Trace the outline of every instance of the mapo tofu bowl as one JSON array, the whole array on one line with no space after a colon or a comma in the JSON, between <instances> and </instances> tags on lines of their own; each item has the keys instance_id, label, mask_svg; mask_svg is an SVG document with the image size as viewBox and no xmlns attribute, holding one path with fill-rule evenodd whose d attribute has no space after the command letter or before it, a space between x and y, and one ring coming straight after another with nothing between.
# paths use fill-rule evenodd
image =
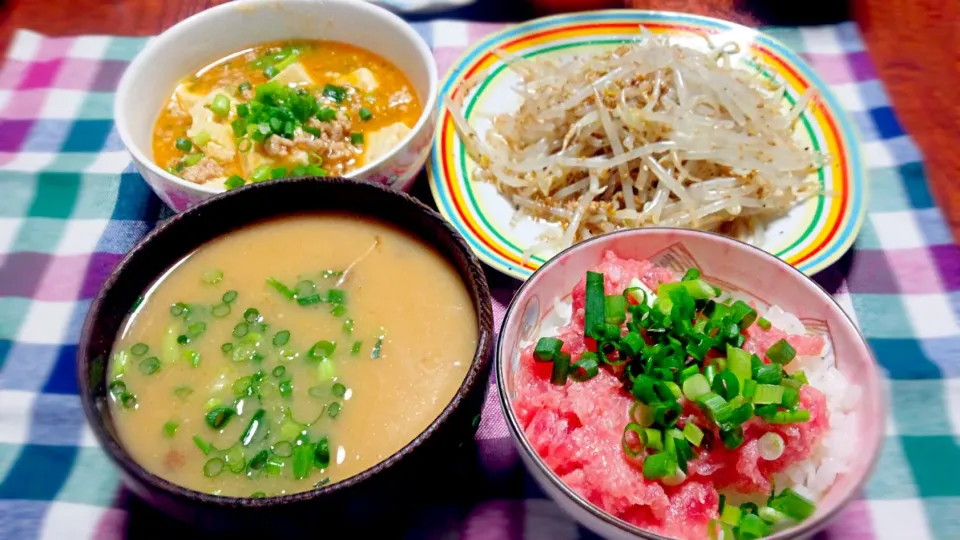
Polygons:
<instances>
[{"instance_id":1,"label":"mapo tofu bowl","mask_svg":"<svg viewBox=\"0 0 960 540\"><path fill-rule=\"evenodd\" d=\"M379 184L339 178L302 178L264 182L222 194L168 220L127 254L94 301L84 325L78 357L78 373L85 413L98 440L121 471L129 487L153 507L192 524L216 530L264 530L274 534L322 524L328 531L340 525L357 526L358 514L384 517L418 496L395 500L403 486L427 484L424 470L464 466L458 448L468 449L484 398L493 332L490 296L481 267L464 242L441 217L407 195Z\"/></svg>"},{"instance_id":2,"label":"mapo tofu bowl","mask_svg":"<svg viewBox=\"0 0 960 540\"><path fill-rule=\"evenodd\" d=\"M426 43L407 23L392 13L368 3L347 0L311 1L242 0L204 11L177 24L147 44L125 72L118 89L114 113L118 132L144 179L164 202L179 212L219 192L270 179L306 176L347 176L407 190L424 164L435 125L436 65Z\"/></svg>"}]
</instances>

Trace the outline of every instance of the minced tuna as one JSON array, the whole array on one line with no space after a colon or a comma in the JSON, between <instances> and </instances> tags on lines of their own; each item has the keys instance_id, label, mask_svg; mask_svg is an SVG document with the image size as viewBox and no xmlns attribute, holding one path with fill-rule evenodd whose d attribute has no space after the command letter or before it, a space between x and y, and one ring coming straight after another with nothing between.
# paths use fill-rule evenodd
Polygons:
<instances>
[{"instance_id":1,"label":"minced tuna","mask_svg":"<svg viewBox=\"0 0 960 540\"><path fill-rule=\"evenodd\" d=\"M516 383L515 413L532 447L564 483L592 503L615 516L644 529L676 538L706 538L708 522L718 516L719 490L732 490L747 494L770 494L772 475L808 458L830 425L823 393L805 384L801 390L801 408L811 410L809 422L773 425L755 416L743 425L744 443L732 451L719 444L719 433L711 433L718 443L700 452L689 464L686 479L674 487L646 479L642 472L642 457L631 458L623 451L621 442L634 398L611 368L601 368L598 375L586 381L555 385L550 382L552 364L533 360L533 344L522 352ZM678 276L647 261L625 260L608 251L595 271L603 274L606 295L620 294L635 277L653 291L659 284L676 281ZM789 335L772 326L767 332L753 325L747 332L743 348L762 356L766 349L784 337L801 355L820 355L824 347L823 339L817 336ZM556 331L563 344L575 363L589 346L584 337L585 284L583 279L572 291L572 315L570 323ZM786 447L780 458L768 461L760 458L758 439L771 430L782 436ZM683 412L678 427L690 420L702 427L712 425L698 406L682 398Z\"/></svg>"}]
</instances>

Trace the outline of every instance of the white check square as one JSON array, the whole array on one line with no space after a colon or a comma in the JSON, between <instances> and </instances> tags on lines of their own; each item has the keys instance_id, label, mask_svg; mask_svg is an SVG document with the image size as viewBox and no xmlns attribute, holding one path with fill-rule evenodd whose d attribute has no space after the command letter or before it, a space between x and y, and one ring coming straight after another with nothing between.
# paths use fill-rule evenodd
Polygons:
<instances>
[{"instance_id":1,"label":"white check square","mask_svg":"<svg viewBox=\"0 0 960 540\"><path fill-rule=\"evenodd\" d=\"M47 168L55 159L57 154L49 152L19 152L15 154L14 159L1 168L8 170L27 172L36 172Z\"/></svg>"},{"instance_id":2,"label":"white check square","mask_svg":"<svg viewBox=\"0 0 960 540\"><path fill-rule=\"evenodd\" d=\"M74 42L68 54L70 58L101 60L104 56L104 52L107 48L110 42L110 38L106 36L95 36L79 36Z\"/></svg>"},{"instance_id":3,"label":"white check square","mask_svg":"<svg viewBox=\"0 0 960 540\"><path fill-rule=\"evenodd\" d=\"M921 338L929 338L944 337L960 335L960 329L949 298L946 294L909 294L902 297L906 308L916 337Z\"/></svg>"},{"instance_id":4,"label":"white check square","mask_svg":"<svg viewBox=\"0 0 960 540\"><path fill-rule=\"evenodd\" d=\"M95 251L98 243L109 222L107 219L72 219L67 222L59 244L56 251L57 255L72 255L89 254Z\"/></svg>"},{"instance_id":5,"label":"white check square","mask_svg":"<svg viewBox=\"0 0 960 540\"><path fill-rule=\"evenodd\" d=\"M800 32L804 42L805 52L812 53L843 54L844 50L838 38L836 29L832 26L821 26L819 27L800 27Z\"/></svg>"},{"instance_id":6,"label":"white check square","mask_svg":"<svg viewBox=\"0 0 960 540\"><path fill-rule=\"evenodd\" d=\"M869 214L870 221L881 247L886 250L899 249L912 249L925 247L925 239L912 211L896 211L894 212L874 212Z\"/></svg>"},{"instance_id":7,"label":"white check square","mask_svg":"<svg viewBox=\"0 0 960 540\"><path fill-rule=\"evenodd\" d=\"M19 30L15 35L7 52L7 57L13 59L23 61L30 61L34 59L38 52L43 40L43 35L27 30Z\"/></svg>"},{"instance_id":8,"label":"white check square","mask_svg":"<svg viewBox=\"0 0 960 540\"><path fill-rule=\"evenodd\" d=\"M468 31L469 27L467 23L460 21L443 20L445 21L438 21L430 25L430 30L432 33L431 47L435 49L442 47L451 47L462 48L469 45L469 35Z\"/></svg>"},{"instance_id":9,"label":"white check square","mask_svg":"<svg viewBox=\"0 0 960 540\"><path fill-rule=\"evenodd\" d=\"M73 311L76 306L75 302L62 302L33 300L30 305L25 318L20 327L17 340L24 343L39 344L53 344L58 345L65 342L65 335L68 329Z\"/></svg>"},{"instance_id":10,"label":"white check square","mask_svg":"<svg viewBox=\"0 0 960 540\"><path fill-rule=\"evenodd\" d=\"M33 392L8 390L0 390L0 442L5 443L21 445L28 441L32 409L37 394Z\"/></svg>"},{"instance_id":11,"label":"white check square","mask_svg":"<svg viewBox=\"0 0 960 540\"><path fill-rule=\"evenodd\" d=\"M46 98L39 117L46 119L72 119L76 118L87 94L83 91L75 90L51 89Z\"/></svg>"},{"instance_id":12,"label":"white check square","mask_svg":"<svg viewBox=\"0 0 960 540\"><path fill-rule=\"evenodd\" d=\"M870 514L874 532L878 540L899 540L933 538L929 530L921 499L903 499L901 500L869 500Z\"/></svg>"},{"instance_id":13,"label":"white check square","mask_svg":"<svg viewBox=\"0 0 960 540\"><path fill-rule=\"evenodd\" d=\"M115 511L114 509L82 504L56 501L51 503L43 520L39 538L43 540L57 540L67 538L96 538L99 524L104 513Z\"/></svg>"}]
</instances>

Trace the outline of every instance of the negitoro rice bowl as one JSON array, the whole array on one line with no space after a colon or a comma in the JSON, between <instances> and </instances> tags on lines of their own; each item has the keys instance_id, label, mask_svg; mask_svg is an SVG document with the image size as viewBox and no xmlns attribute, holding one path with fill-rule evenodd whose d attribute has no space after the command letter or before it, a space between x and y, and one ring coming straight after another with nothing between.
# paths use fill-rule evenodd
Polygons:
<instances>
[{"instance_id":1,"label":"negitoro rice bowl","mask_svg":"<svg viewBox=\"0 0 960 540\"><path fill-rule=\"evenodd\" d=\"M519 362L514 374L513 412L530 446L565 486L604 511L646 531L675 538L761 538L802 522L814 514L817 503L851 464L860 388L836 368L831 345L825 334L805 327L798 318L776 306L766 307L706 282L695 267L683 274L606 251L600 264L583 276L568 296L555 300L552 313L541 322L539 333L522 342Z\"/></svg>"}]
</instances>

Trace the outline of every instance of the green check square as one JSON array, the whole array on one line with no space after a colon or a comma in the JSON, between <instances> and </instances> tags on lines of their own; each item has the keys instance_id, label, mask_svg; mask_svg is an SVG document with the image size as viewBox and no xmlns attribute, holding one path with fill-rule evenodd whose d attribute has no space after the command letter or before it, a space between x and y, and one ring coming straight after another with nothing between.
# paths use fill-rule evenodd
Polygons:
<instances>
[{"instance_id":1,"label":"green check square","mask_svg":"<svg viewBox=\"0 0 960 540\"><path fill-rule=\"evenodd\" d=\"M954 436L904 436L900 438L908 464L912 472L921 497L953 497L960 496L960 482L956 482L955 464L960 463L960 446Z\"/></svg>"},{"instance_id":2,"label":"green check square","mask_svg":"<svg viewBox=\"0 0 960 540\"><path fill-rule=\"evenodd\" d=\"M147 38L135 37L112 37L103 54L103 59L114 60L132 60L137 54L146 44Z\"/></svg>"},{"instance_id":3,"label":"green check square","mask_svg":"<svg viewBox=\"0 0 960 540\"><path fill-rule=\"evenodd\" d=\"M15 340L21 324L24 320L31 303L31 299L18 297L0 297L0 339L7 340Z\"/></svg>"},{"instance_id":4,"label":"green check square","mask_svg":"<svg viewBox=\"0 0 960 540\"><path fill-rule=\"evenodd\" d=\"M100 447L80 447L70 473L57 495L57 501L71 502L95 506L110 507L115 497L120 479L115 467Z\"/></svg>"},{"instance_id":5,"label":"green check square","mask_svg":"<svg viewBox=\"0 0 960 540\"><path fill-rule=\"evenodd\" d=\"M934 538L960 538L960 498L956 497L938 497L936 498L927 498L923 500L923 505L932 536Z\"/></svg>"},{"instance_id":6,"label":"green check square","mask_svg":"<svg viewBox=\"0 0 960 540\"><path fill-rule=\"evenodd\" d=\"M946 413L948 406L943 380L939 379L929 379L915 380L905 379L897 380L890 380L891 389L890 395L895 396L895 400L888 400L889 413L895 422L897 433L903 435L950 435L952 431L952 424Z\"/></svg>"},{"instance_id":7,"label":"green check square","mask_svg":"<svg viewBox=\"0 0 960 540\"><path fill-rule=\"evenodd\" d=\"M883 250L877 234L873 226L868 214L867 218L863 220L861 229L855 240L854 248L857 249Z\"/></svg>"},{"instance_id":8,"label":"green check square","mask_svg":"<svg viewBox=\"0 0 960 540\"><path fill-rule=\"evenodd\" d=\"M84 171L99 158L99 152L60 152L46 169L49 171L55 171L59 173L74 173L78 174Z\"/></svg>"},{"instance_id":9,"label":"green check square","mask_svg":"<svg viewBox=\"0 0 960 540\"><path fill-rule=\"evenodd\" d=\"M37 186L37 174L9 171L4 171L0 176L0 191L3 195L0 199L0 217L22 217L27 215L36 194Z\"/></svg>"},{"instance_id":10,"label":"green check square","mask_svg":"<svg viewBox=\"0 0 960 540\"><path fill-rule=\"evenodd\" d=\"M871 168L868 173L868 178L870 194L868 206L868 212L884 212L912 210L899 169L895 167Z\"/></svg>"},{"instance_id":11,"label":"green check square","mask_svg":"<svg viewBox=\"0 0 960 540\"><path fill-rule=\"evenodd\" d=\"M788 27L766 27L760 29L764 32L770 35L783 43L792 50L798 53L806 52L806 47L801 34L798 28Z\"/></svg>"},{"instance_id":12,"label":"green check square","mask_svg":"<svg viewBox=\"0 0 960 540\"><path fill-rule=\"evenodd\" d=\"M67 223L64 219L41 218L27 218L20 228L13 246L12 251L27 251L49 253L54 253Z\"/></svg>"},{"instance_id":13,"label":"green check square","mask_svg":"<svg viewBox=\"0 0 960 540\"><path fill-rule=\"evenodd\" d=\"M868 338L913 338L912 327L907 317L905 308L898 295L854 293L850 296L862 331Z\"/></svg>"},{"instance_id":14,"label":"green check square","mask_svg":"<svg viewBox=\"0 0 960 540\"><path fill-rule=\"evenodd\" d=\"M102 119L113 120L113 107L115 94L106 92L89 92L77 112L76 117L79 119Z\"/></svg>"},{"instance_id":15,"label":"green check square","mask_svg":"<svg viewBox=\"0 0 960 540\"><path fill-rule=\"evenodd\" d=\"M0 483L1 485L16 461L21 451L22 446L17 444L4 443L0 443Z\"/></svg>"},{"instance_id":16,"label":"green check square","mask_svg":"<svg viewBox=\"0 0 960 540\"><path fill-rule=\"evenodd\" d=\"M876 466L872 475L868 480L864 489L866 498L888 500L909 499L917 497L917 489L912 475L910 466L900 443L900 439L895 436L887 436L881 449Z\"/></svg>"},{"instance_id":17,"label":"green check square","mask_svg":"<svg viewBox=\"0 0 960 540\"><path fill-rule=\"evenodd\" d=\"M65 219L71 217L80 183L80 178L78 174L51 172L44 172L37 175L36 194L28 213L29 217L43 217Z\"/></svg>"},{"instance_id":18,"label":"green check square","mask_svg":"<svg viewBox=\"0 0 960 540\"><path fill-rule=\"evenodd\" d=\"M109 219L113 215L118 196L121 175L108 173L86 173L81 176L81 180L77 203L76 203L73 217L79 219Z\"/></svg>"}]
</instances>

